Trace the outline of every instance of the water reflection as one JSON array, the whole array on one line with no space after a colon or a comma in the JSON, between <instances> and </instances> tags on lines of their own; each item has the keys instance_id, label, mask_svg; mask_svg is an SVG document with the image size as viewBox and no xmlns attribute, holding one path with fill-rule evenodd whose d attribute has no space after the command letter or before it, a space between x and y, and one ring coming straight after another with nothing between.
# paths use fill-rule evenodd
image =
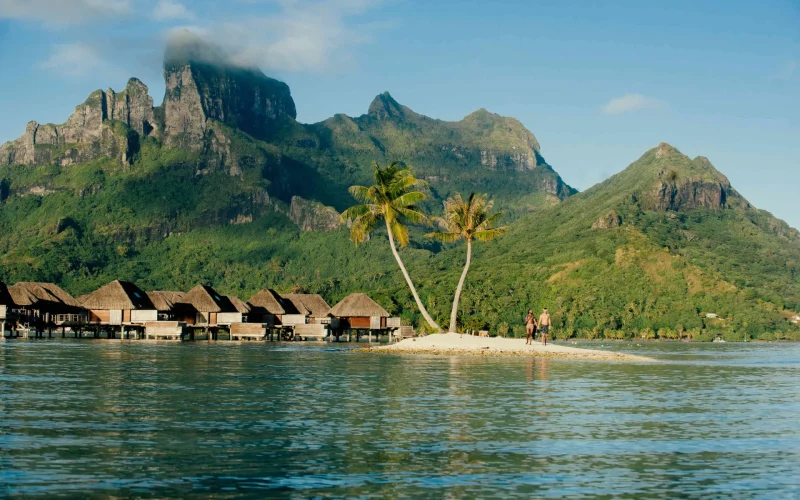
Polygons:
<instances>
[{"instance_id":1,"label":"water reflection","mask_svg":"<svg viewBox=\"0 0 800 500\"><path fill-rule=\"evenodd\" d=\"M592 345L663 358L662 364L616 364L538 359L377 356L324 347L229 344L174 345L93 341L0 342L0 495L187 497L230 497L389 496L456 497L639 496L669 498L690 496L785 497L799 491L800 433L795 422L800 410L798 345L743 345L723 347L676 344Z\"/></svg>"}]
</instances>

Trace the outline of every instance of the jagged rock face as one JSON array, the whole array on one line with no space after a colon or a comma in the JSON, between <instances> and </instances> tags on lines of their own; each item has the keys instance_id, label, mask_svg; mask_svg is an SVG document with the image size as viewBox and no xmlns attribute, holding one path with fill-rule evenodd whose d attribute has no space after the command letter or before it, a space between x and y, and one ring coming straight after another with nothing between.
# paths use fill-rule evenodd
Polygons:
<instances>
[{"instance_id":1,"label":"jagged rock face","mask_svg":"<svg viewBox=\"0 0 800 500\"><path fill-rule=\"evenodd\" d=\"M106 156L126 162L138 140L121 133L110 121L119 121L142 137L149 134L155 129L152 98L148 95L146 86L137 79L131 79L123 92L116 94L113 90L93 92L84 103L76 107L74 112L63 125L46 124L41 125L34 121L28 123L25 133L19 139L0 146L0 164L13 164L36 165L56 163L66 165Z\"/></svg>"},{"instance_id":2,"label":"jagged rock face","mask_svg":"<svg viewBox=\"0 0 800 500\"><path fill-rule=\"evenodd\" d=\"M200 150L210 120L215 120L246 132L259 139L268 139L276 131L282 119L296 119L296 109L288 85L266 76L258 70L213 65L201 62L166 60L164 72L166 85L164 104L166 135L169 143Z\"/></svg>"},{"instance_id":3,"label":"jagged rock face","mask_svg":"<svg viewBox=\"0 0 800 500\"><path fill-rule=\"evenodd\" d=\"M643 210L666 211L678 211L702 208L714 210L720 210L730 206L746 206L747 202L732 188L728 179L713 167L706 157L691 159L667 143L662 143L646 153L623 172L614 177L619 181L638 184L632 194L632 198Z\"/></svg>"},{"instance_id":4,"label":"jagged rock face","mask_svg":"<svg viewBox=\"0 0 800 500\"><path fill-rule=\"evenodd\" d=\"M481 165L491 170L513 170L518 171L533 170L538 166L544 162L540 155L536 151L524 152L519 152L515 151L509 152L500 152L492 150L480 150Z\"/></svg>"},{"instance_id":5,"label":"jagged rock face","mask_svg":"<svg viewBox=\"0 0 800 500\"><path fill-rule=\"evenodd\" d=\"M202 139L205 135L207 118L201 104L200 93L190 67L186 65L178 70L165 71L166 92L163 105L164 109L164 122L165 134L170 144L176 146L187 146L198 150L202 145Z\"/></svg>"},{"instance_id":6,"label":"jagged rock face","mask_svg":"<svg viewBox=\"0 0 800 500\"><path fill-rule=\"evenodd\" d=\"M340 215L334 208L326 206L318 202L306 200L297 196L292 197L290 206L287 215L289 219L299 227L303 231L331 231L341 226Z\"/></svg>"},{"instance_id":7,"label":"jagged rock face","mask_svg":"<svg viewBox=\"0 0 800 500\"><path fill-rule=\"evenodd\" d=\"M156 127L153 108L153 100L148 93L148 87L138 79L130 78L124 92L116 94L112 89L108 89L105 94L107 112L106 119L122 121L143 137L151 134Z\"/></svg>"},{"instance_id":8,"label":"jagged rock face","mask_svg":"<svg viewBox=\"0 0 800 500\"><path fill-rule=\"evenodd\" d=\"M593 229L611 229L620 227L622 223L622 219L615 210L611 210L607 214L596 221L592 226Z\"/></svg>"},{"instance_id":9,"label":"jagged rock face","mask_svg":"<svg viewBox=\"0 0 800 500\"><path fill-rule=\"evenodd\" d=\"M667 180L659 182L655 187L652 193L644 197L641 204L642 208L652 210L671 210L675 211L699 208L706 208L716 210L722 209L726 207L730 185L724 185L720 183L706 182L688 179L682 182Z\"/></svg>"}]
</instances>

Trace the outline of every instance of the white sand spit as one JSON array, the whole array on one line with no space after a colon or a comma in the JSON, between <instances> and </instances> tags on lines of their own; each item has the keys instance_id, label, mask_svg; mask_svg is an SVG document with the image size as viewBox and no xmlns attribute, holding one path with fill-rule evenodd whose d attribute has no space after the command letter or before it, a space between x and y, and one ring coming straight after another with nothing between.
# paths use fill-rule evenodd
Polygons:
<instances>
[{"instance_id":1,"label":"white sand spit","mask_svg":"<svg viewBox=\"0 0 800 500\"><path fill-rule=\"evenodd\" d=\"M491 338L448 333L428 335L423 337L406 339L391 345L364 349L373 352L405 354L432 354L453 355L528 356L535 357L611 361L655 362L656 360L652 358L621 353L569 347L563 345L548 343L547 347L536 341L531 345L525 345L525 339L519 338L505 338L497 337Z\"/></svg>"}]
</instances>

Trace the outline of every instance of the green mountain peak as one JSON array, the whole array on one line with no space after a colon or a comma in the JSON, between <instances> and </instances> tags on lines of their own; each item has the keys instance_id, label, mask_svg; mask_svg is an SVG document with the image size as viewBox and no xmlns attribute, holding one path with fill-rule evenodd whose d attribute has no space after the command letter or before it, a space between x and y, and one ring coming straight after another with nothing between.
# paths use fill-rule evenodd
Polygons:
<instances>
[{"instance_id":1,"label":"green mountain peak","mask_svg":"<svg viewBox=\"0 0 800 500\"><path fill-rule=\"evenodd\" d=\"M587 191L586 196L601 196L610 199L624 200L633 199L644 210L675 211L688 210L701 207L714 210L719 210L733 206L750 206L731 185L728 179L712 165L708 158L702 157L692 159L682 153L672 145L663 142L649 150L624 170Z\"/></svg>"},{"instance_id":2,"label":"green mountain peak","mask_svg":"<svg viewBox=\"0 0 800 500\"><path fill-rule=\"evenodd\" d=\"M380 120L395 118L401 119L405 117L407 108L399 104L391 95L388 91L380 94L373 99L368 109L368 116L375 119Z\"/></svg>"}]
</instances>

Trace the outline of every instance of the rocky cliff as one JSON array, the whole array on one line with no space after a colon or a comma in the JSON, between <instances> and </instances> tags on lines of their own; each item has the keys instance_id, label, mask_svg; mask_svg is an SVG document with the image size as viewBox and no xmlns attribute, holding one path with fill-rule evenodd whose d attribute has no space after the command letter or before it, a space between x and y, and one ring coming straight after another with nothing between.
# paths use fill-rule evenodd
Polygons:
<instances>
[{"instance_id":1,"label":"rocky cliff","mask_svg":"<svg viewBox=\"0 0 800 500\"><path fill-rule=\"evenodd\" d=\"M341 225L340 214L334 209L318 202L306 200L297 196L292 197L290 206L288 210L288 218L298 226L303 231L321 231L326 232L331 231L337 228Z\"/></svg>"},{"instance_id":2,"label":"rocky cliff","mask_svg":"<svg viewBox=\"0 0 800 500\"><path fill-rule=\"evenodd\" d=\"M213 48L196 39L168 46L165 56L164 71L166 90L163 106L164 110L165 132L168 143L196 149L201 149L210 121L218 121L245 132L258 139L270 139L281 126L284 120L295 120L296 108L288 86L284 83L266 76L260 70L232 65L221 56L214 53Z\"/></svg>"},{"instance_id":3,"label":"rocky cliff","mask_svg":"<svg viewBox=\"0 0 800 500\"><path fill-rule=\"evenodd\" d=\"M703 208L718 210L726 208L731 203L738 204L744 201L732 187L727 177L715 169L706 157L698 157L692 160L667 143L662 143L657 147L644 155L652 159L651 178L654 173L656 178L651 181L650 188L641 191L639 203L644 210L676 211Z\"/></svg>"},{"instance_id":4,"label":"rocky cliff","mask_svg":"<svg viewBox=\"0 0 800 500\"><path fill-rule=\"evenodd\" d=\"M154 132L157 128L153 107L153 100L148 94L148 87L137 79L131 78L123 92L115 93L112 89L95 91L79 106L63 125L41 124L34 121L29 122L22 137L0 146L0 164L41 165L55 163L66 165L92 160L102 155L127 163L130 156L138 147L140 138Z\"/></svg>"},{"instance_id":5,"label":"rocky cliff","mask_svg":"<svg viewBox=\"0 0 800 500\"><path fill-rule=\"evenodd\" d=\"M230 58L219 50L190 35L174 39L166 48L163 69L166 90L163 103L155 108L146 86L134 77L120 93L110 90L93 92L62 125L29 123L22 137L0 147L0 166L29 165L73 165L107 157L127 166L132 174L149 174L151 168L162 168L181 183L180 193L166 195L167 202L192 198L195 206L205 204L215 207L186 225L193 227L249 223L275 208L271 203L256 206L246 202L253 189L290 207L282 213L304 230L329 230L338 227L338 212L353 202L347 187L370 181L373 163L403 162L431 183L432 200L436 205L452 193L478 189L493 195L500 209L526 211L564 199L574 192L542 158L537 138L518 121L481 109L454 123L426 117L397 102L388 92L376 96L365 114L355 118L340 114L319 124L304 125L296 122L296 107L288 86ZM58 187L48 179L25 185L14 172L0 175L0 195L3 199L19 195L51 196ZM205 188L229 197L224 202L208 203L193 196ZM138 180L132 184L140 189L138 199L160 191L163 177L144 188ZM77 194L102 192L101 180L74 189ZM169 213L186 213L185 207ZM105 171L106 163L95 166Z\"/></svg>"}]
</instances>

